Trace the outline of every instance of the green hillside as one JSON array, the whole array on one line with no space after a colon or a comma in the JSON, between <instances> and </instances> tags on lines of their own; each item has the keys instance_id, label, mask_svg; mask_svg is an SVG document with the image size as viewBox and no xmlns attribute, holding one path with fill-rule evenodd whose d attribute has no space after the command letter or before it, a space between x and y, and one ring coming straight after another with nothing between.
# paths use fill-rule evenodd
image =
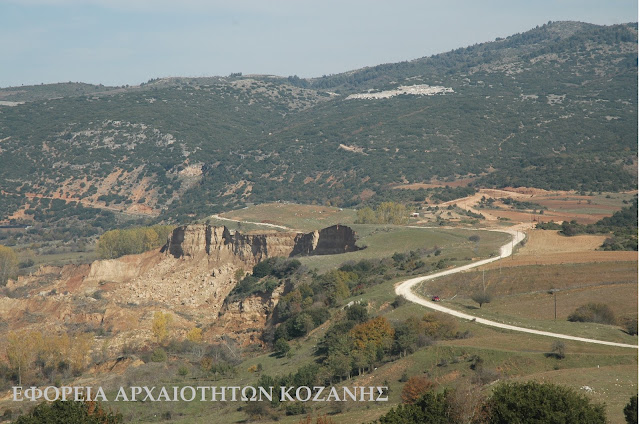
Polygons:
<instances>
[{"instance_id":1,"label":"green hillside","mask_svg":"<svg viewBox=\"0 0 640 424\"><path fill-rule=\"evenodd\" d=\"M582 191L617 191L637 188L637 24L601 26L571 22L546 23L525 33L429 57L313 79L233 75L228 77L159 79L134 87L113 88L76 84L0 89L2 100L27 103L0 107L0 219L14 218L14 222L44 223L48 226L86 220L77 208L99 208L105 211L101 222L91 222L96 233L123 218L152 218L183 222L249 203L283 200L353 206L375 193L384 198L391 185L471 177L477 186L519 186ZM443 88L435 95L401 94L393 90L422 89L426 86ZM65 212L52 215L49 198L65 199ZM373 95L383 98L349 98L349 94Z\"/></svg>"}]
</instances>

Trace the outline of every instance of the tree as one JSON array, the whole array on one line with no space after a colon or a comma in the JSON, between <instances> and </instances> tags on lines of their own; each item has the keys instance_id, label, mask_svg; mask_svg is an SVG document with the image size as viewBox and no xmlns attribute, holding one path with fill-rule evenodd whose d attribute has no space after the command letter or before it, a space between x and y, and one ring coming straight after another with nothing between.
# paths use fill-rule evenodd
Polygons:
<instances>
[{"instance_id":1,"label":"tree","mask_svg":"<svg viewBox=\"0 0 640 424\"><path fill-rule=\"evenodd\" d=\"M418 333L411 327L405 323L403 323L396 326L394 330L394 349L395 353L405 356L409 353L414 351L414 350L417 345L418 337Z\"/></svg>"},{"instance_id":2,"label":"tree","mask_svg":"<svg viewBox=\"0 0 640 424\"><path fill-rule=\"evenodd\" d=\"M170 313L164 313L161 311L156 311L153 318L152 325L152 331L158 343L164 342L168 336L169 332L168 328L172 322L173 318Z\"/></svg>"},{"instance_id":3,"label":"tree","mask_svg":"<svg viewBox=\"0 0 640 424\"><path fill-rule=\"evenodd\" d=\"M356 326L350 331L354 341L354 346L356 350L365 350L368 345L372 345L377 348L379 347L386 350L390 349L393 342L394 330L386 318L381 316L379 316Z\"/></svg>"},{"instance_id":4,"label":"tree","mask_svg":"<svg viewBox=\"0 0 640 424\"><path fill-rule=\"evenodd\" d=\"M346 318L349 320L355 321L359 323L366 322L368 319L368 315L367 306L359 303L354 303L354 304L346 308Z\"/></svg>"},{"instance_id":5,"label":"tree","mask_svg":"<svg viewBox=\"0 0 640 424\"><path fill-rule=\"evenodd\" d=\"M450 424L451 422L447 400L448 393L446 390L442 393L435 393L432 391L425 393L418 401L413 404L402 405L390 411L379 419L379 424Z\"/></svg>"},{"instance_id":6,"label":"tree","mask_svg":"<svg viewBox=\"0 0 640 424\"><path fill-rule=\"evenodd\" d=\"M364 224L371 223L377 223L377 219L374 211L369 207L367 207L357 210L357 214L356 223Z\"/></svg>"},{"instance_id":7,"label":"tree","mask_svg":"<svg viewBox=\"0 0 640 424\"><path fill-rule=\"evenodd\" d=\"M471 295L472 300L479 304L480 309L484 303L490 303L492 299L492 295L489 293L485 291L477 291Z\"/></svg>"},{"instance_id":8,"label":"tree","mask_svg":"<svg viewBox=\"0 0 640 424\"><path fill-rule=\"evenodd\" d=\"M565 357L566 348L565 343L559 340L557 340L552 343L550 356L553 356L558 359L564 359Z\"/></svg>"},{"instance_id":9,"label":"tree","mask_svg":"<svg viewBox=\"0 0 640 424\"><path fill-rule=\"evenodd\" d=\"M337 352L330 354L325 362L326 365L329 369L332 374L332 377L337 377L341 380L345 377L350 378L351 370L351 364L349 356L347 354L340 352Z\"/></svg>"},{"instance_id":10,"label":"tree","mask_svg":"<svg viewBox=\"0 0 640 424\"><path fill-rule=\"evenodd\" d=\"M459 424L468 424L484 422L482 407L486 400L481 387L468 381L462 381L447 397L447 401L452 422Z\"/></svg>"},{"instance_id":11,"label":"tree","mask_svg":"<svg viewBox=\"0 0 640 424\"><path fill-rule=\"evenodd\" d=\"M93 341L93 336L89 333L83 333L74 337L70 345L69 354L69 359L71 366L71 368L75 375L79 375L84 369L87 364L88 355Z\"/></svg>"},{"instance_id":12,"label":"tree","mask_svg":"<svg viewBox=\"0 0 640 424\"><path fill-rule=\"evenodd\" d=\"M10 366L18 373L18 385L22 385L22 378L25 372L31 369L31 365L35 360L42 345L42 334L38 332L34 331L29 332L25 331L10 332L7 337L6 353Z\"/></svg>"},{"instance_id":13,"label":"tree","mask_svg":"<svg viewBox=\"0 0 640 424\"><path fill-rule=\"evenodd\" d=\"M0 286L5 286L7 283L9 278L13 278L17 271L18 260L16 255L12 248L6 246L0 245Z\"/></svg>"},{"instance_id":14,"label":"tree","mask_svg":"<svg viewBox=\"0 0 640 424\"><path fill-rule=\"evenodd\" d=\"M434 383L423 376L412 376L404 385L402 391L401 396L403 403L408 404L414 403L418 400L427 392L435 388L435 383Z\"/></svg>"},{"instance_id":15,"label":"tree","mask_svg":"<svg viewBox=\"0 0 640 424\"><path fill-rule=\"evenodd\" d=\"M202 333L202 329L200 328L195 327L188 331L186 338L187 340L192 342L197 343L201 342L203 338Z\"/></svg>"},{"instance_id":16,"label":"tree","mask_svg":"<svg viewBox=\"0 0 640 424\"><path fill-rule=\"evenodd\" d=\"M379 316L363 323L356 325L349 333L353 341L353 345L352 356L355 368L358 368L359 374L367 367L371 368L376 361L382 359L384 352L389 351L393 344L394 331L387 319L383 317Z\"/></svg>"},{"instance_id":17,"label":"tree","mask_svg":"<svg viewBox=\"0 0 640 424\"><path fill-rule=\"evenodd\" d=\"M571 388L547 383L539 383L531 381L523 383L503 383L496 388L488 401L486 408L489 415L489 424L508 424L517 422L523 424L535 423L560 422L567 424L602 424L606 423L605 409L603 404L591 404L587 397L577 392Z\"/></svg>"},{"instance_id":18,"label":"tree","mask_svg":"<svg viewBox=\"0 0 640 424\"><path fill-rule=\"evenodd\" d=\"M30 413L19 417L15 422L17 424L117 424L124 422L121 414L115 414L110 411L106 411L99 402L91 401L67 401L57 400L51 403L44 402L34 407Z\"/></svg>"},{"instance_id":19,"label":"tree","mask_svg":"<svg viewBox=\"0 0 640 424\"><path fill-rule=\"evenodd\" d=\"M627 424L638 424L638 395L636 394L635 396L631 397L629 403L625 406L623 410L625 418Z\"/></svg>"},{"instance_id":20,"label":"tree","mask_svg":"<svg viewBox=\"0 0 640 424\"><path fill-rule=\"evenodd\" d=\"M290 346L287 341L283 338L280 338L275 342L274 346L274 350L277 356L280 357L284 357L290 350Z\"/></svg>"},{"instance_id":21,"label":"tree","mask_svg":"<svg viewBox=\"0 0 640 424\"><path fill-rule=\"evenodd\" d=\"M588 303L577 308L573 313L569 315L567 319L572 322L590 322L608 324L614 325L617 322L613 310L608 305L601 303Z\"/></svg>"}]
</instances>

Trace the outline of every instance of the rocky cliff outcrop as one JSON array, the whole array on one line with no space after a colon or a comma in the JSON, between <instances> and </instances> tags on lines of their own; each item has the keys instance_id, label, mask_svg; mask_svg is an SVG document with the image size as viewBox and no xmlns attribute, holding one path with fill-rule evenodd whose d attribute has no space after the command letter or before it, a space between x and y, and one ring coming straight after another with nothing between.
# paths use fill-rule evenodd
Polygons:
<instances>
[{"instance_id":1,"label":"rocky cliff outcrop","mask_svg":"<svg viewBox=\"0 0 640 424\"><path fill-rule=\"evenodd\" d=\"M241 344L259 343L259 336L282 293L283 286L268 295L253 295L223 307L226 298L237 283L237 270L249 270L260 261L270 258L344 253L358 250L355 232L348 227L337 225L309 233L287 232L275 232L259 234L245 234L222 227L203 225L189 225L174 229L162 251L154 251L81 265L68 265L64 267L41 267L38 272L21 278L7 287L12 293L12 297L0 298L0 321L10 322L13 329L26 328L46 329L52 333L68 331L100 329L110 333L110 349L116 350L127 344L141 345L151 338L151 320L155 311L162 310L171 311L175 316L174 331L184 333L195 325L210 329L205 333L211 340L229 334ZM6 333L0 327L0 346Z\"/></svg>"},{"instance_id":2,"label":"rocky cliff outcrop","mask_svg":"<svg viewBox=\"0 0 640 424\"><path fill-rule=\"evenodd\" d=\"M317 230L307 234L300 235L296 238L296 242L293 250L289 256L323 255L338 254L356 251L362 249L356 245L356 233L350 227L341 225L334 225L321 230Z\"/></svg>"},{"instance_id":3,"label":"rocky cliff outcrop","mask_svg":"<svg viewBox=\"0 0 640 424\"><path fill-rule=\"evenodd\" d=\"M162 251L176 258L187 257L210 256L219 261L235 262L240 261L248 265L252 265L270 257L281 256L287 257L296 256L338 254L360 250L356 243L356 233L349 227L341 225L336 225L304 234L291 232L260 234L243 234L239 232L232 232L225 227L213 227L206 225L189 225L175 228Z\"/></svg>"}]
</instances>

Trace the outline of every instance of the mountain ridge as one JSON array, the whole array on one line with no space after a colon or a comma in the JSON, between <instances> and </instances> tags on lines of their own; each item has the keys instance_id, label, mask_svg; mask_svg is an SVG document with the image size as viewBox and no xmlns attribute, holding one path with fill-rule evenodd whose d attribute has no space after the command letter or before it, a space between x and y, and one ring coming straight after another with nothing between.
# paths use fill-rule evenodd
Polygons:
<instances>
[{"instance_id":1,"label":"mountain ridge","mask_svg":"<svg viewBox=\"0 0 640 424\"><path fill-rule=\"evenodd\" d=\"M32 100L13 107L0 107L0 172L4 196L0 206L0 219L12 222L36 223L67 232L72 223L82 223L83 234L97 234L135 216L182 223L250 203L279 200L354 206L373 196L373 201L396 196L390 186L467 178L476 187L524 186L589 192L628 190L637 188L637 24L602 26L571 22L544 24L524 33L407 62L381 65L314 79L233 74L227 77L187 78L162 78L132 87L75 86L67 83L49 87L30 87ZM354 99L350 94L392 91L404 86L440 86L449 90L433 96L402 94L382 99ZM3 88L0 96L7 101L20 101L19 97L10 97ZM51 100L58 89L74 94ZM97 219L85 217L94 209L102 211Z\"/></svg>"}]
</instances>

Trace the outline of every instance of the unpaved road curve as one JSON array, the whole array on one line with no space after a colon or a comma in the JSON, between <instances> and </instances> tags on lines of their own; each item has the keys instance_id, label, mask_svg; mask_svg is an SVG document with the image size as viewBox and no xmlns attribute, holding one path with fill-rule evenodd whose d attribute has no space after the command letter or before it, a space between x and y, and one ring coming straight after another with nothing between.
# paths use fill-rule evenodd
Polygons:
<instances>
[{"instance_id":1,"label":"unpaved road curve","mask_svg":"<svg viewBox=\"0 0 640 424\"><path fill-rule=\"evenodd\" d=\"M537 330L505 324L477 317L454 310L432 301L422 298L413 292L412 288L419 283L474 268L509 256L512 252L512 247L524 239L525 235L523 231L503 230L499 231L510 233L514 239L500 248L500 256L478 261L473 263L443 271L435 274L409 279L397 285L395 290L396 294L401 295L410 301L435 310L460 318L474 321L481 324L515 331L563 339L619 347L639 349L637 345L633 345L599 340L579 337Z\"/></svg>"},{"instance_id":2,"label":"unpaved road curve","mask_svg":"<svg viewBox=\"0 0 640 424\"><path fill-rule=\"evenodd\" d=\"M295 230L285 226L275 224L256 222L250 221L246 221L234 219L222 217L217 214L213 214L215 215L211 215L211 218L222 220L230 221L239 223L260 225L273 228L277 228L292 231L297 231Z\"/></svg>"}]
</instances>

